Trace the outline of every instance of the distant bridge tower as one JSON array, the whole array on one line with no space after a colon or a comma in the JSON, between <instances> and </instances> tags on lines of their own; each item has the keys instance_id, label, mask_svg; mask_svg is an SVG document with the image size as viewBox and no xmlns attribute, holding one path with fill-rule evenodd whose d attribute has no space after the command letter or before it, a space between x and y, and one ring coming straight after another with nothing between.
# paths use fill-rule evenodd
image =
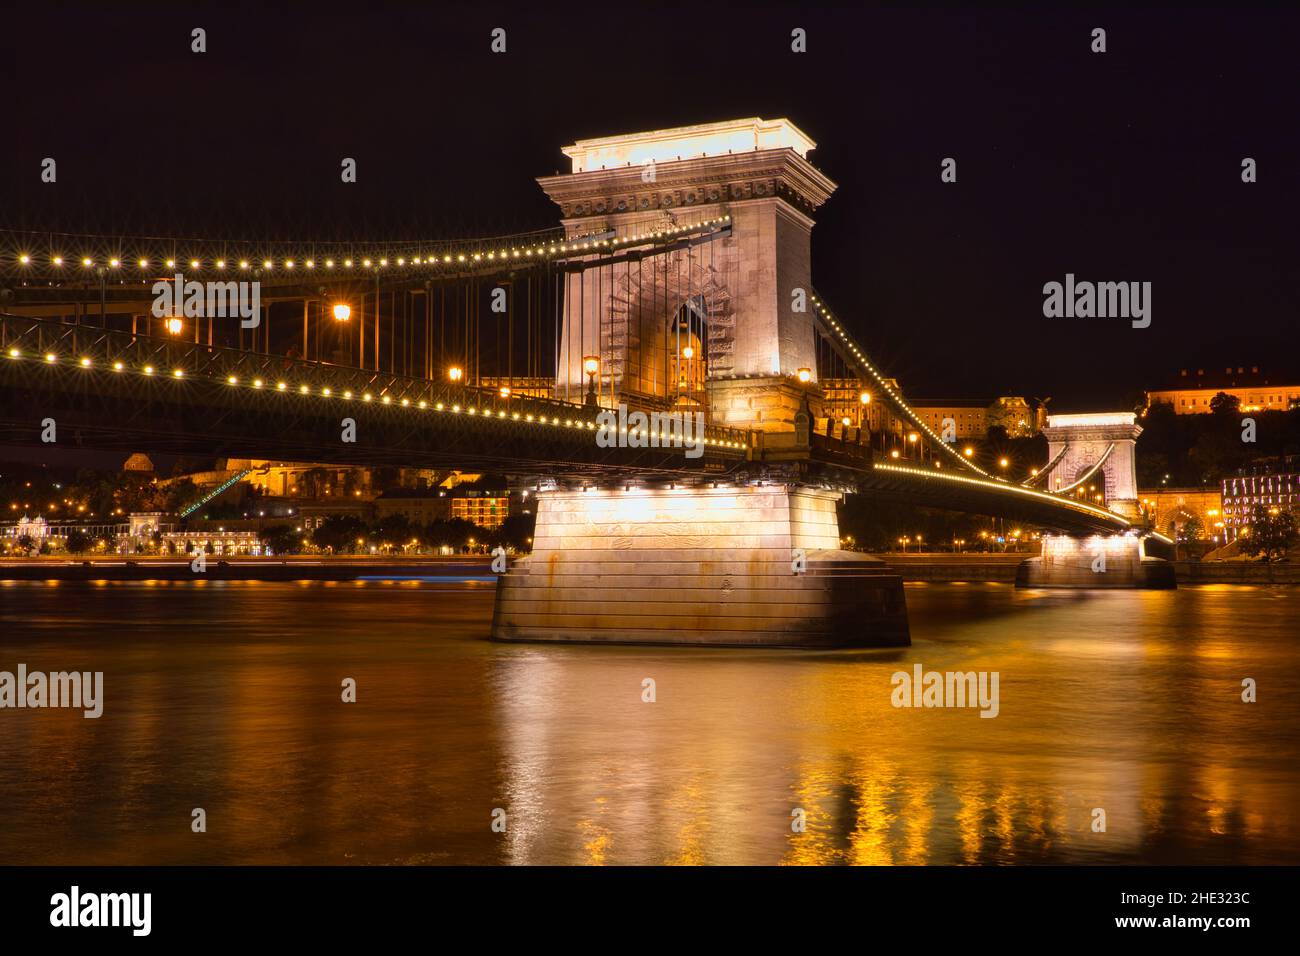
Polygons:
<instances>
[{"instance_id":1,"label":"distant bridge tower","mask_svg":"<svg viewBox=\"0 0 1300 956\"><path fill-rule=\"evenodd\" d=\"M1043 433L1049 441L1048 466L1040 478L1047 491L1073 496L1083 489L1089 498L1104 497L1105 505L1135 525L1125 534L1080 536L1057 534L1043 534L1041 556L1024 560L1017 573L1018 586L1094 589L1103 588L1167 588L1176 586L1173 564L1147 553L1148 535L1142 532L1136 473L1136 440L1142 432L1133 412L1109 412L1103 413L1050 415Z\"/></svg>"},{"instance_id":2,"label":"distant bridge tower","mask_svg":"<svg viewBox=\"0 0 1300 956\"><path fill-rule=\"evenodd\" d=\"M1046 475L1042 487L1056 493L1072 493L1079 487L1095 486L1109 508L1132 521L1141 519L1136 470L1136 440L1143 431L1132 411L1083 414L1056 414L1048 416L1048 425L1042 430L1049 443L1048 461L1056 463Z\"/></svg>"},{"instance_id":3,"label":"distant bridge tower","mask_svg":"<svg viewBox=\"0 0 1300 956\"><path fill-rule=\"evenodd\" d=\"M600 267L593 258L566 281L556 394L580 401L589 384L582 360L599 356L599 404L707 404L716 422L772 433L791 433L804 392L795 386L800 368L816 376L816 352L810 266L812 215L837 186L806 159L816 143L788 120L747 119L581 140L563 150L573 163L571 173L539 178L538 183L561 209L566 234L626 237L729 217L730 236L651 255L637 255Z\"/></svg>"}]
</instances>

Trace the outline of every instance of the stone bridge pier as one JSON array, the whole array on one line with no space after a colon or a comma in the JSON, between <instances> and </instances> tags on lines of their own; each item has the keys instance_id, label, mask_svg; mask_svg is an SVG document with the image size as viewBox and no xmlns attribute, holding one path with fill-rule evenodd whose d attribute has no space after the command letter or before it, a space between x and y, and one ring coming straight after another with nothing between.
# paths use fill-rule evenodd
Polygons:
<instances>
[{"instance_id":1,"label":"stone bridge pier","mask_svg":"<svg viewBox=\"0 0 1300 956\"><path fill-rule=\"evenodd\" d=\"M1151 538L1141 522L1136 473L1136 441L1142 430L1133 412L1102 413L1051 415L1043 432L1049 443L1048 468L1040 478L1048 490L1061 494L1079 494L1095 504L1103 504L1135 524L1133 529L1122 534L1081 537L1059 534L1042 536L1042 556L1024 561L1017 573L1017 586L1090 589L1105 588L1175 588L1174 564L1146 552Z\"/></svg>"}]
</instances>

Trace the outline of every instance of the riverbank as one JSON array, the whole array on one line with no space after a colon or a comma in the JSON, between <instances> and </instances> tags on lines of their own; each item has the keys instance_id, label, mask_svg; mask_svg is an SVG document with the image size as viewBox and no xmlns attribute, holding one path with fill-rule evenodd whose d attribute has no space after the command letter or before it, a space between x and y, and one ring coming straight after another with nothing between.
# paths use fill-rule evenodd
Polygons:
<instances>
[{"instance_id":1,"label":"riverbank","mask_svg":"<svg viewBox=\"0 0 1300 956\"><path fill-rule=\"evenodd\" d=\"M494 580L488 556L371 557L343 555L339 556L290 556L270 558L244 557L221 559L209 556L205 572L193 572L188 560L173 558L124 558L120 556L88 559L42 558L0 562L0 581L64 580L73 581L99 580L120 581L164 580L193 580L198 577L214 580L254 580L269 581L324 580L338 581L375 579L440 581Z\"/></svg>"},{"instance_id":2,"label":"riverbank","mask_svg":"<svg viewBox=\"0 0 1300 956\"><path fill-rule=\"evenodd\" d=\"M451 581L472 580L495 581L488 555L385 557L341 555L333 556L240 557L226 560L209 558L203 577L214 580L404 580ZM0 561L0 581L65 580L191 580L198 576L183 558L117 557L73 559L49 557ZM1018 565L1032 554L905 554L897 553L878 556L901 574L904 582L992 582L1014 584ZM1212 562L1179 561L1175 563L1178 584L1300 585L1300 562L1267 563L1236 561Z\"/></svg>"},{"instance_id":3,"label":"riverbank","mask_svg":"<svg viewBox=\"0 0 1300 956\"><path fill-rule=\"evenodd\" d=\"M879 554L881 559L901 573L905 582L990 582L1015 583L1018 565L1032 554L905 554ZM1253 585L1271 584L1300 585L1300 563L1290 562L1223 561L1217 562L1177 561L1174 567L1179 585L1226 584Z\"/></svg>"}]
</instances>

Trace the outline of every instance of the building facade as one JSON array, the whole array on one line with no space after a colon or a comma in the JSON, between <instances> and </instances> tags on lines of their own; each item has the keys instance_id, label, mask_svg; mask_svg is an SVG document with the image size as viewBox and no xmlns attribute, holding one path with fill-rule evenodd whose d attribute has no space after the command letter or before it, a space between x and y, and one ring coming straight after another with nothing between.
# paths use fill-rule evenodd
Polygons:
<instances>
[{"instance_id":1,"label":"building facade","mask_svg":"<svg viewBox=\"0 0 1300 956\"><path fill-rule=\"evenodd\" d=\"M1279 378L1262 371L1259 366L1223 367L1221 374L1218 369L1181 370L1177 379L1167 387L1147 391L1148 404L1164 403L1172 406L1176 414L1205 414L1211 412L1210 401L1221 392L1236 397L1240 402L1240 411L1285 411L1300 405L1300 384L1283 384Z\"/></svg>"},{"instance_id":2,"label":"building facade","mask_svg":"<svg viewBox=\"0 0 1300 956\"><path fill-rule=\"evenodd\" d=\"M1248 525L1255 505L1284 509L1295 513L1300 510L1300 457L1279 457L1259 460L1233 476L1222 479L1222 506L1224 530L1228 543L1239 537L1241 527Z\"/></svg>"}]
</instances>

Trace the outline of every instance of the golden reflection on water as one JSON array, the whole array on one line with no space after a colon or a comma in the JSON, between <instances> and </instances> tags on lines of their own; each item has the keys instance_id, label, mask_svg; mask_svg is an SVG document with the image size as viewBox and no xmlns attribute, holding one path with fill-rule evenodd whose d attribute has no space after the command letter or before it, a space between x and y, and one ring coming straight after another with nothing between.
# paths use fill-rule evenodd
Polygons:
<instances>
[{"instance_id":1,"label":"golden reflection on water","mask_svg":"<svg viewBox=\"0 0 1300 956\"><path fill-rule=\"evenodd\" d=\"M490 589L378 583L130 584L7 585L0 613L0 669L103 669L106 716L96 721L57 711L0 714L0 840L6 862L675 864L1295 863L1300 855L1300 735L1289 702L1300 692L1293 622L1300 618L1300 592L1281 588L1189 588L1174 592L1022 592L996 585L908 588L914 645L905 649L819 652L493 644L482 639L491 615ZM918 663L928 670L998 671L1001 713L988 720L973 709L894 708L890 675ZM189 830L189 810L207 808L213 839L195 840ZM1243 677L1259 681L1259 704L1241 702ZM339 701L343 677L357 680L357 704ZM642 702L642 680L656 680L656 702ZM490 829L495 809L506 812L506 833ZM1105 810L1106 832L1093 832L1093 810ZM799 808L807 827L791 828Z\"/></svg>"}]
</instances>

